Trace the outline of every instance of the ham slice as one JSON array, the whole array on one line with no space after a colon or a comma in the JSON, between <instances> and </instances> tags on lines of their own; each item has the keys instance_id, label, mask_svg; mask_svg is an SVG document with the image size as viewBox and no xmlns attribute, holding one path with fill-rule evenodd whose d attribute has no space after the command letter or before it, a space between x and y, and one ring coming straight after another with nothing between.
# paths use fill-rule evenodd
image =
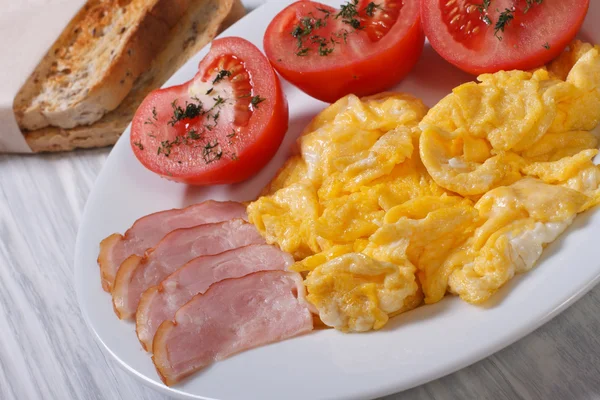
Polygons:
<instances>
[{"instance_id":1,"label":"ham slice","mask_svg":"<svg viewBox=\"0 0 600 400\"><path fill-rule=\"evenodd\" d=\"M146 250L153 247L168 233L176 229L190 227L208 223L214 223L239 218L247 219L246 208L243 204L234 202L219 202L211 200L181 209L175 209L154 213L139 219L122 235L116 233L104 239L100 244L100 250L98 261L100 267L102 284L105 291L110 292L117 272L121 263L131 255L137 255L142 256Z\"/></svg>"},{"instance_id":2,"label":"ham slice","mask_svg":"<svg viewBox=\"0 0 600 400\"><path fill-rule=\"evenodd\" d=\"M208 365L239 352L306 333L313 329L313 320L307 304L304 298L305 291L301 276L297 272L277 271L261 271L239 278L229 279L213 284L206 293L197 295L193 299L178 310L173 321L164 321L156 333L153 344L153 361L159 374L166 385L172 385Z\"/></svg>"},{"instance_id":3,"label":"ham slice","mask_svg":"<svg viewBox=\"0 0 600 400\"><path fill-rule=\"evenodd\" d=\"M175 230L168 234L152 249L147 251L145 256L132 255L123 262L117 273L112 293L114 310L120 319L132 318L135 313L142 294L149 288L158 284L165 278L189 261L199 256L217 254L227 250L252 244L264 244L265 242L254 226L239 219L218 223L201 225L190 228L183 228Z\"/></svg>"},{"instance_id":4,"label":"ham slice","mask_svg":"<svg viewBox=\"0 0 600 400\"><path fill-rule=\"evenodd\" d=\"M212 284L225 279L242 277L254 272L266 270L284 270L294 262L291 255L280 250L274 246L264 244L262 245L251 245L231 250L215 255L198 257L189 262L169 276L157 286L152 287L145 291L140 300L136 314L136 328L139 339L145 350L151 350L154 335L162 322L173 319L177 310L199 293L204 293Z\"/></svg>"}]
</instances>

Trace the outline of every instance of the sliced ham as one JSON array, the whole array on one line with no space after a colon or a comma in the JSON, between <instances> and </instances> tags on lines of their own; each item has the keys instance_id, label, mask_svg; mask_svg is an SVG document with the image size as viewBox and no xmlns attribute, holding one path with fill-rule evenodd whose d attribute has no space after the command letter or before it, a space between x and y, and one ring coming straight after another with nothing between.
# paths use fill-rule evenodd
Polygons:
<instances>
[{"instance_id":1,"label":"sliced ham","mask_svg":"<svg viewBox=\"0 0 600 400\"><path fill-rule=\"evenodd\" d=\"M112 293L115 312L122 319L131 318L135 314L141 295L149 288L158 284L165 278L189 261L199 256L217 254L232 249L253 244L264 244L265 242L254 226L240 219L174 230L168 234L152 249L147 251L145 256L132 255L123 262L117 273Z\"/></svg>"},{"instance_id":2,"label":"sliced ham","mask_svg":"<svg viewBox=\"0 0 600 400\"><path fill-rule=\"evenodd\" d=\"M266 270L284 270L294 262L291 255L280 250L274 246L264 244L262 245L251 245L231 250L215 255L198 257L187 263L165 279L157 286L152 287L145 291L140 300L136 313L136 330L141 343L146 350L151 350L153 337L161 323L167 320L172 320L177 310L199 293L204 293L212 284L225 279L242 277L254 272Z\"/></svg>"},{"instance_id":3,"label":"sliced ham","mask_svg":"<svg viewBox=\"0 0 600 400\"><path fill-rule=\"evenodd\" d=\"M121 263L131 255L137 255L142 256L146 250L153 247L168 233L176 229L190 227L208 223L220 222L238 218L247 219L246 212L246 207L242 204L234 202L219 202L211 200L181 209L176 209L159 212L138 219L131 228L126 231L124 235L116 234L111 235L101 242L98 263L100 267L102 284L105 291L110 292L117 272Z\"/></svg>"},{"instance_id":4,"label":"sliced ham","mask_svg":"<svg viewBox=\"0 0 600 400\"><path fill-rule=\"evenodd\" d=\"M306 333L313 329L313 320L306 301L302 278L297 272L277 271L261 271L239 278L223 280L212 285L206 293L197 295L176 312L174 320L163 322L156 333L153 344L153 361L159 374L166 385L172 385L208 365L239 352Z\"/></svg>"}]
</instances>

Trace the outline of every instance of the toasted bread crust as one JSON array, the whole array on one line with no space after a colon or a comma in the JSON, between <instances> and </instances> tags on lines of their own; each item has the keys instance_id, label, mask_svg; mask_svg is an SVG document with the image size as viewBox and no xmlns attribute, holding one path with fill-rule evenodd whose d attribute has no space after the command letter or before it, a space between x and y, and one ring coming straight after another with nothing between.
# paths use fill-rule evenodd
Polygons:
<instances>
[{"instance_id":1,"label":"toasted bread crust","mask_svg":"<svg viewBox=\"0 0 600 400\"><path fill-rule=\"evenodd\" d=\"M155 54L166 45L169 31L187 10L190 0L89 0L58 38L28 81L22 90L17 94L14 106L18 124L23 129L33 130L47 126L55 126L66 128L90 124L98 120L107 112L116 108L130 91L136 79L147 69Z\"/></svg>"},{"instance_id":2,"label":"toasted bread crust","mask_svg":"<svg viewBox=\"0 0 600 400\"><path fill-rule=\"evenodd\" d=\"M103 147L114 144L130 122L137 107L149 92L159 87L189 59L199 51L215 37L217 33L239 19L245 12L240 0L197 0L191 4L187 14L176 24L169 34L168 45L152 62L150 68L140 76L129 93L118 107L104 116L100 120L89 126L80 126L70 129L50 127L24 132L28 144L34 152L44 152L65 151L81 148Z\"/></svg>"}]
</instances>

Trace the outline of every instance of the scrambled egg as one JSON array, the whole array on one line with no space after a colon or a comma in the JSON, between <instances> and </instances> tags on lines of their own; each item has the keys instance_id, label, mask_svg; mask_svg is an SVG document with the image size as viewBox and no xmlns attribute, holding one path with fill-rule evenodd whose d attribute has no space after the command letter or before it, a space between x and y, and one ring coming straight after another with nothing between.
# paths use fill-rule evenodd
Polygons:
<instances>
[{"instance_id":1,"label":"scrambled egg","mask_svg":"<svg viewBox=\"0 0 600 400\"><path fill-rule=\"evenodd\" d=\"M420 153L422 161L437 184L462 196L480 196L494 188L511 184L526 176L535 176L549 183L559 183L596 155L596 140L589 132L600 123L600 58L599 49L578 43L548 67L531 72L512 71L481 75L478 82L462 84L430 110L421 122ZM565 80L557 79L564 76Z\"/></svg>"},{"instance_id":2,"label":"scrambled egg","mask_svg":"<svg viewBox=\"0 0 600 400\"><path fill-rule=\"evenodd\" d=\"M480 76L477 82L465 83L428 111L421 101L408 95L386 93L362 99L349 95L330 106L315 118L298 141L298 155L290 158L259 199L248 206L249 218L268 241L293 254L297 261L291 268L304 274L309 298L325 324L345 332L360 332L383 327L390 317L418 306L423 301L434 304L450 292L475 305L484 302L516 274L531 270L546 245L558 238L578 213L600 203L600 168L593 164L599 142L593 132L600 121L600 49L577 41L553 63L534 71L504 71Z\"/></svg>"},{"instance_id":3,"label":"scrambled egg","mask_svg":"<svg viewBox=\"0 0 600 400\"><path fill-rule=\"evenodd\" d=\"M332 259L318 266L308 274L305 283L309 293L307 297L319 310L322 321L327 325L345 331L349 330L360 332L380 328L386 324L390 314L412 308L416 305L414 299L417 295L418 286L414 278L414 267L409 263L401 265L376 260L360 253L347 253Z\"/></svg>"}]
</instances>

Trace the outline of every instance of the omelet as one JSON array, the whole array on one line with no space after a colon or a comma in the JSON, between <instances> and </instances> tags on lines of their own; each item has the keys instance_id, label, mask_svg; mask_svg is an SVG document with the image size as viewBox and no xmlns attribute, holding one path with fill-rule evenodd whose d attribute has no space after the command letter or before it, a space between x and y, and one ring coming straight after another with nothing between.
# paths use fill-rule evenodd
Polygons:
<instances>
[{"instance_id":1,"label":"omelet","mask_svg":"<svg viewBox=\"0 0 600 400\"><path fill-rule=\"evenodd\" d=\"M381 329L392 316L426 303L436 303L451 293L472 304L483 303L515 275L532 269L546 245L550 244L571 224L576 215L600 203L600 168L593 162L598 153L598 140L594 132L600 121L600 48L576 41L559 58L543 68L532 71L506 71L478 76L478 81L461 85L429 110L420 100L406 94L386 93L361 99L350 94L327 108L312 121L298 141L298 154L290 158L258 199L248 205L248 217L267 241L293 254L297 262L290 268L303 274L309 299L324 324L348 333Z\"/></svg>"}]
</instances>

